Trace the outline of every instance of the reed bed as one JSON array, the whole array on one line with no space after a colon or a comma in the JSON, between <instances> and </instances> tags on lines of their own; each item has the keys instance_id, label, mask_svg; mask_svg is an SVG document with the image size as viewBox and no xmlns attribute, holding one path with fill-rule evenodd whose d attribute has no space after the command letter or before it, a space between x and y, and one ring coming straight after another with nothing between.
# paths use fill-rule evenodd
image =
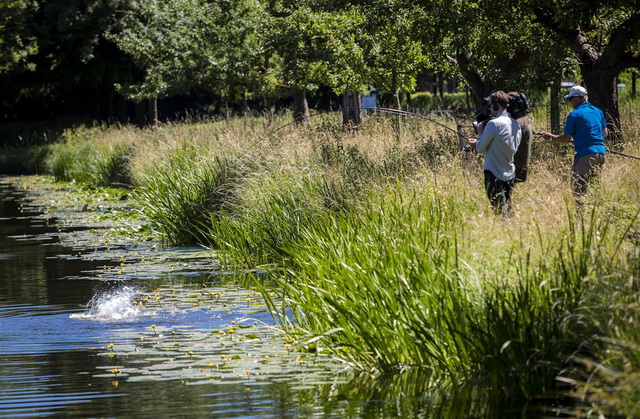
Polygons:
<instances>
[{"instance_id":1,"label":"reed bed","mask_svg":"<svg viewBox=\"0 0 640 419\"><path fill-rule=\"evenodd\" d=\"M585 209L576 210L569 184L572 149L535 138L529 181L516 185L513 217L506 219L492 214L481 181L482 159L459 155L455 133L423 120L379 115L366 117L358 132L343 131L337 115L315 115L310 126L296 127L286 117L273 115L185 125L167 125L151 130L95 129L51 150L51 168L61 179L78 178L86 164L98 165L86 148L105 149L127 159L124 167L148 218L166 243L200 243L214 248L231 269L266 271L273 287L262 284L278 324L307 350L327 351L373 376L408 370L426 371L433 385L455 392L466 386L483 389L476 396L493 405L508 399L520 404L546 397L556 400L562 395L587 399L604 412L635 412L623 406L634 397L640 374L640 337L633 323L638 315L640 177L636 161L610 155L605 170L590 189ZM625 111L625 153L640 155L640 143L634 114ZM546 130L544 113L534 115L535 130ZM433 116L445 125L454 126L448 116Z\"/></svg>"},{"instance_id":2,"label":"reed bed","mask_svg":"<svg viewBox=\"0 0 640 419\"><path fill-rule=\"evenodd\" d=\"M102 136L103 130L97 129L86 129L82 128L65 132L62 142L55 143L50 146L50 151L45 160L48 171L59 181L70 181L82 183L92 186L106 186L114 184L128 185L131 180L129 165L131 150L131 144L119 138L115 139L111 136ZM97 137L101 138L101 141L93 141Z\"/></svg>"}]
</instances>

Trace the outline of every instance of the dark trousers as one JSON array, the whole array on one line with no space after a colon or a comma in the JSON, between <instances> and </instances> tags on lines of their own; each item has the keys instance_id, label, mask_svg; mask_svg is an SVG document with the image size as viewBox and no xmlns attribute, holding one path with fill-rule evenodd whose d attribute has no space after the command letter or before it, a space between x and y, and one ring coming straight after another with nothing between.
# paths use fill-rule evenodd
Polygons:
<instances>
[{"instance_id":1,"label":"dark trousers","mask_svg":"<svg viewBox=\"0 0 640 419\"><path fill-rule=\"evenodd\" d=\"M513 179L508 181L503 181L494 176L494 175L491 171L485 170L484 173L484 180L486 192L492 207L495 212L507 215L509 214L511 207L511 197L513 189L514 181Z\"/></svg>"}]
</instances>

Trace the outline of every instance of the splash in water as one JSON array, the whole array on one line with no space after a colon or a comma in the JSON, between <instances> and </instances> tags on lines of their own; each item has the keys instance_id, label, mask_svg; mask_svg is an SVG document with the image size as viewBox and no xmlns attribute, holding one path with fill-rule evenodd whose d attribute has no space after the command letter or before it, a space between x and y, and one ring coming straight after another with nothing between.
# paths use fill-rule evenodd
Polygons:
<instances>
[{"instance_id":1,"label":"splash in water","mask_svg":"<svg viewBox=\"0 0 640 419\"><path fill-rule=\"evenodd\" d=\"M95 295L88 304L84 313L70 315L71 318L100 321L109 321L130 320L138 318L142 315L141 310L138 306L133 304L137 293L136 289L132 287L124 287L112 291Z\"/></svg>"}]
</instances>

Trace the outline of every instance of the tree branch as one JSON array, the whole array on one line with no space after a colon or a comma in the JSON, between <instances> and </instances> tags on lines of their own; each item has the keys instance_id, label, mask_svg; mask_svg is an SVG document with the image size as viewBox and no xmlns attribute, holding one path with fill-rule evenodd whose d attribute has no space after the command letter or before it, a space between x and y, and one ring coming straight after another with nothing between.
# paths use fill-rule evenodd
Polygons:
<instances>
[{"instance_id":1,"label":"tree branch","mask_svg":"<svg viewBox=\"0 0 640 419\"><path fill-rule=\"evenodd\" d=\"M626 52L622 57L620 61L620 71L631 68L640 68L640 54L635 54L631 52Z\"/></svg>"},{"instance_id":2,"label":"tree branch","mask_svg":"<svg viewBox=\"0 0 640 419\"><path fill-rule=\"evenodd\" d=\"M534 7L533 11L536 16L535 21L540 23L566 40L571 46L573 51L580 62L580 64L589 66L595 64L600 57L600 54L595 46L591 43L587 37L578 26L571 28L562 28L555 20L552 11L538 7Z\"/></svg>"},{"instance_id":3,"label":"tree branch","mask_svg":"<svg viewBox=\"0 0 640 419\"><path fill-rule=\"evenodd\" d=\"M559 35L565 39L570 41L574 39L577 28L568 29L561 27L554 19L555 14L551 11L537 6L532 9L535 16L534 23L539 23L546 27L553 32Z\"/></svg>"},{"instance_id":4,"label":"tree branch","mask_svg":"<svg viewBox=\"0 0 640 419\"><path fill-rule=\"evenodd\" d=\"M509 57L504 57L496 59L496 67L503 69L504 73L506 77L510 77L514 72L521 70L521 66L530 58L532 53L529 48L521 48L516 51L514 55Z\"/></svg>"},{"instance_id":5,"label":"tree branch","mask_svg":"<svg viewBox=\"0 0 640 419\"><path fill-rule=\"evenodd\" d=\"M476 86L485 85L484 75L473 66L470 60L470 56L466 53L462 53L458 52L454 57L447 56L447 59L454 64L457 65L466 80L471 84Z\"/></svg>"},{"instance_id":6,"label":"tree branch","mask_svg":"<svg viewBox=\"0 0 640 419\"><path fill-rule=\"evenodd\" d=\"M629 18L616 27L612 34L609 42L605 48L601 56L602 61L608 63L616 63L620 61L625 54L626 49L631 42L635 40L640 33L640 10L634 10L629 17Z\"/></svg>"}]
</instances>

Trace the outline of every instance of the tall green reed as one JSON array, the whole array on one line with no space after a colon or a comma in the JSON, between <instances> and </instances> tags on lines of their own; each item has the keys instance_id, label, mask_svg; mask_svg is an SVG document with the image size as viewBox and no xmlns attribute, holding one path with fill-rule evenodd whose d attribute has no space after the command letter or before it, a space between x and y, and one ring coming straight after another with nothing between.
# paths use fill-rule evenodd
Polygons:
<instances>
[{"instance_id":1,"label":"tall green reed","mask_svg":"<svg viewBox=\"0 0 640 419\"><path fill-rule=\"evenodd\" d=\"M46 159L46 165L49 172L59 181L72 181L86 184L90 186L106 186L114 184L131 184L131 173L128 163L132 151L131 146L123 142L117 143L110 143L95 141L100 130L79 129L66 131L61 142L55 143L49 146L49 153Z\"/></svg>"},{"instance_id":2,"label":"tall green reed","mask_svg":"<svg viewBox=\"0 0 640 419\"><path fill-rule=\"evenodd\" d=\"M220 213L213 214L207 227L207 234L215 245L220 247L220 255L226 264L242 268L250 268L270 266L283 266L289 256L288 247L299 240L301 230L305 226L329 212L341 211L348 206L353 198L350 187L323 175L321 170L291 167L273 168L254 171L246 176L236 195Z\"/></svg>"},{"instance_id":3,"label":"tall green reed","mask_svg":"<svg viewBox=\"0 0 640 419\"><path fill-rule=\"evenodd\" d=\"M575 364L572 360L576 354L592 354L596 347L591 338L599 329L584 307L584 297L598 278L611 270L619 258L607 224L599 222L596 217L575 220L571 219L567 230L559 232L555 240L541 239L547 246L534 254L528 244L517 243L494 261L494 275L475 279L468 268L484 262L470 260L469 245L492 245L488 243L463 243L464 203L449 196L441 197L433 190L429 193L408 192L398 189L369 199L367 204L355 211L319 218L305 225L298 239L286 249L289 256L286 275L275 278L284 306L271 299L271 308L285 330L302 329L311 336L321 337L321 344L352 365L367 371L390 372L410 367L427 368L453 386L466 382L485 383L487 399L494 403L507 397L519 403L541 396L557 397L560 389L555 378L561 370Z\"/></svg>"},{"instance_id":4,"label":"tall green reed","mask_svg":"<svg viewBox=\"0 0 640 419\"><path fill-rule=\"evenodd\" d=\"M640 211L636 211L635 215L625 222L627 226L616 243L610 247L617 256L617 260L612 269L602 270L597 274L597 281L592 286L592 292L584 294L585 308L599 328L593 339L598 345L598 350L590 354L581 354L574 360L581 367L575 375L564 373L562 378L575 386L572 395L577 400L575 416L586 416L591 413L606 416L637 417L640 413L640 408L637 402L640 395L640 331L636 323L640 313L640 250L638 236L638 218ZM595 267L600 270L602 265Z\"/></svg>"},{"instance_id":5,"label":"tall green reed","mask_svg":"<svg viewBox=\"0 0 640 419\"><path fill-rule=\"evenodd\" d=\"M240 163L221 157L203 156L199 147L189 143L185 143L164 159L150 167L135 195L135 199L140 203L143 212L153 227L166 242L174 244L209 243L211 239L202 231L212 217L220 211L233 195L236 183L242 175Z\"/></svg>"}]
</instances>

